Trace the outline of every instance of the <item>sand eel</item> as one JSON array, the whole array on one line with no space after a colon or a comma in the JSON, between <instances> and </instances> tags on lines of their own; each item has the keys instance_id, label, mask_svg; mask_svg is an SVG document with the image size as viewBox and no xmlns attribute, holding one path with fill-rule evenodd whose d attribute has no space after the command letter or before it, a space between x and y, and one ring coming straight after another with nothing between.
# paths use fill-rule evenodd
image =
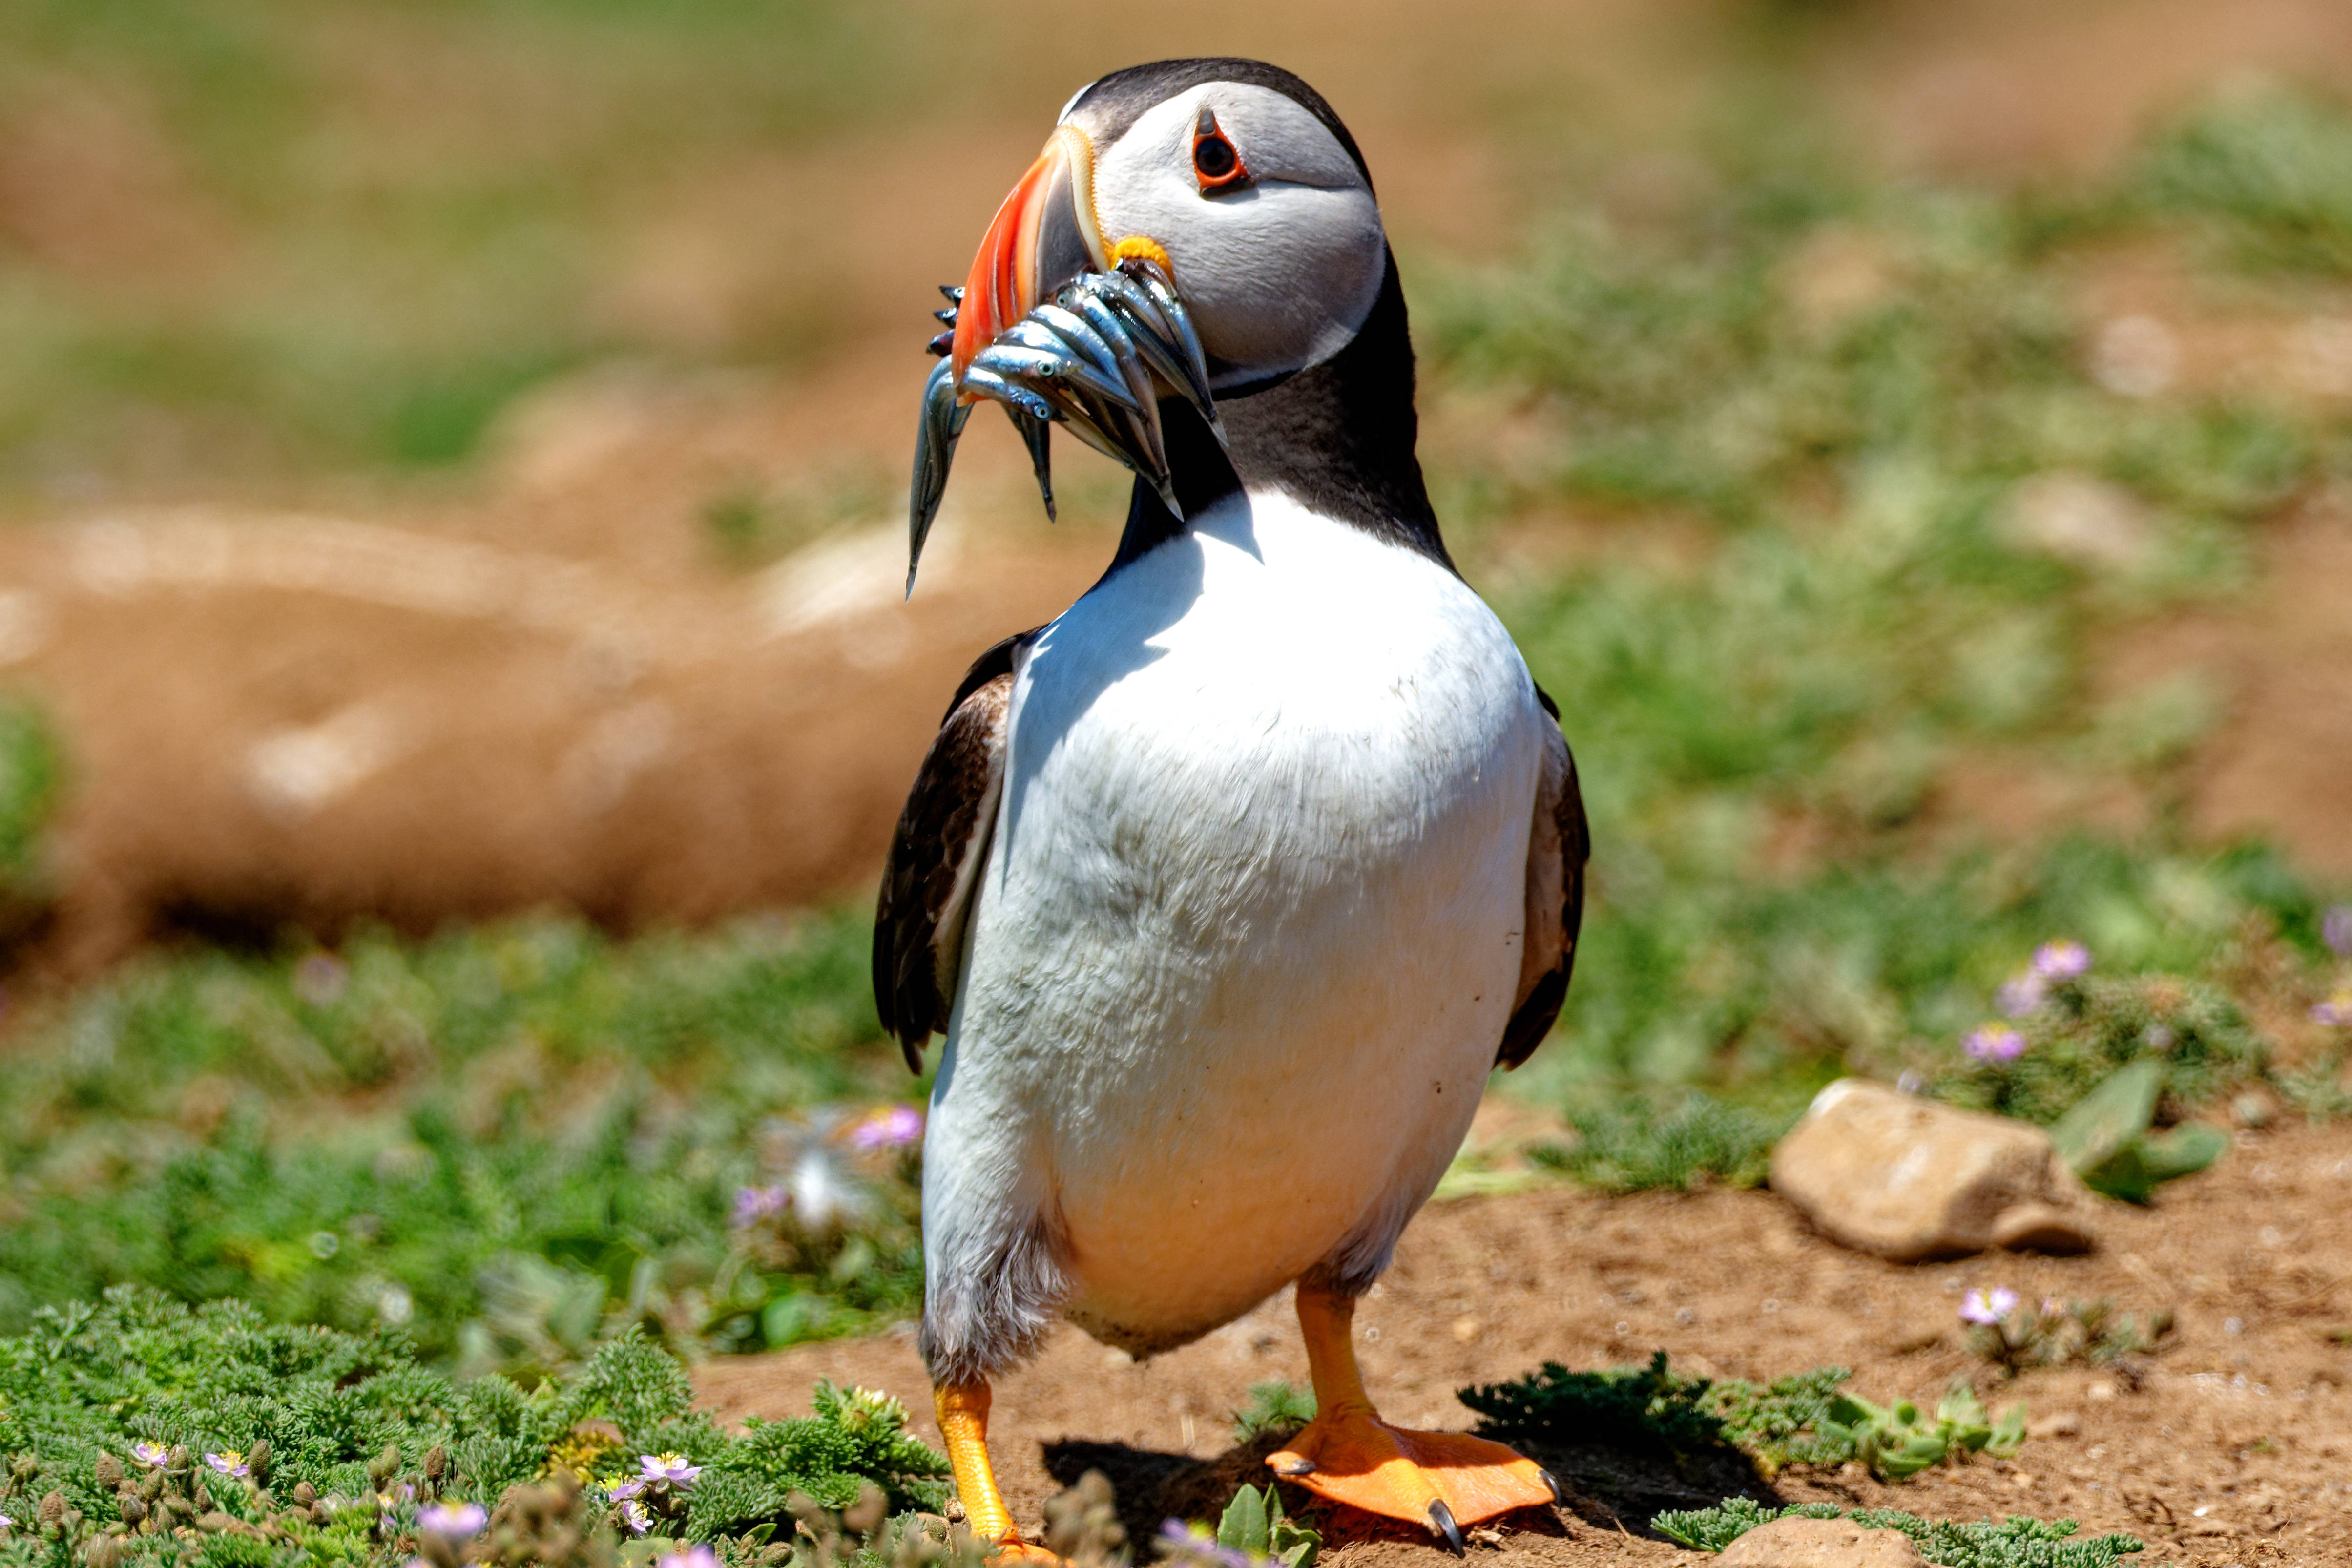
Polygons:
<instances>
[{"instance_id":1,"label":"sand eel","mask_svg":"<svg viewBox=\"0 0 2352 1568\"><path fill-rule=\"evenodd\" d=\"M1057 1316L1139 1356L1185 1344L1293 1283L1319 1414L1269 1465L1324 1498L1423 1524L1458 1552L1463 1525L1558 1498L1549 1476L1497 1443L1392 1428L1376 1415L1352 1353L1351 1312L1461 1144L1490 1068L1520 1063L1548 1034L1565 995L1581 910L1587 823L1557 717L1502 626L1450 563L1414 455L1413 364L1403 301L1363 157L1323 98L1289 73L1249 60L1197 58L1132 68L1083 89L993 222L949 320L920 421L910 530L918 556L969 407L994 400L1021 424L1050 503L1049 435L1057 426L1120 458L1138 472L1123 541L1107 574L1055 621L990 649L958 689L899 822L880 900L874 970L880 1014L914 1066L932 1033L945 1034L923 1165L926 1298L920 1337L962 1505L973 1529L1012 1555L1030 1555L994 1482L985 1445L991 1377L1031 1353Z\"/></svg>"}]
</instances>

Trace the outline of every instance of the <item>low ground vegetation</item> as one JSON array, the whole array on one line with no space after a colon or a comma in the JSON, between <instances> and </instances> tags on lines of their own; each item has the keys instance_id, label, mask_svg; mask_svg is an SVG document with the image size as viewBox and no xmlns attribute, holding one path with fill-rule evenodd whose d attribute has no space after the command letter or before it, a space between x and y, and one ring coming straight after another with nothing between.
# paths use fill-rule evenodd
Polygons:
<instances>
[{"instance_id":1,"label":"low ground vegetation","mask_svg":"<svg viewBox=\"0 0 2352 1568\"><path fill-rule=\"evenodd\" d=\"M1745 1457L1766 1479L1792 1464L1834 1467L1858 1461L1881 1479L1900 1479L1938 1463L1959 1463L1974 1453L2008 1458L2024 1442L2024 1406L2013 1404L1994 1422L1965 1382L1956 1382L1931 1415L1906 1399L1880 1405L1841 1387L1850 1374L1843 1368L1822 1368L1761 1384L1676 1374L1661 1350L1647 1365L1574 1373L1554 1363L1515 1383L1464 1390L1460 1398L1482 1418L1480 1430L1497 1438L1548 1444L1597 1443L1687 1460L1729 1447Z\"/></svg>"},{"instance_id":2,"label":"low ground vegetation","mask_svg":"<svg viewBox=\"0 0 2352 1568\"><path fill-rule=\"evenodd\" d=\"M1713 184L1688 205L1633 223L1585 215L1503 268L1416 268L1435 405L1474 404L1524 437L1504 449L1433 440L1429 462L1464 549L1570 720L1599 846L1584 941L1560 1035L1504 1089L1563 1108L1578 1135L1542 1156L1573 1177L1615 1189L1759 1181L1772 1141L1824 1080L1855 1071L2054 1127L2139 1063L2120 1121L2097 1105L2081 1168L2127 1197L2220 1152L2182 1122L2352 1108L2340 1079L2352 1036L2352 924L2267 849L2192 843L2171 810L2211 696L2173 685L2116 695L2093 678L2096 640L2242 584L2256 521L2342 478L2351 451L2334 405L2289 385L2151 391L2102 361L2072 284L2108 244L2154 245L2231 287L2291 292L2337 274L2327 158L2352 119L2310 97L2273 91L2195 113L2102 182L2020 195L1887 184L1784 134L1696 148ZM276 1321L403 1327L442 1365L544 1376L632 1322L688 1355L774 1346L886 1321L915 1300L914 1163L895 1132L923 1087L895 1076L866 1000L862 917L851 912L619 942L561 918L262 953L158 952L78 994L18 1007L0 1075L0 1330L123 1281L191 1300L250 1299ZM2063 776L2149 803L2135 832L1976 834L1946 805L1957 771ZM37 903L45 817L71 790L71 748L28 711L0 732L0 876ZM1563 514L1598 544L1563 565L1506 571L1517 543ZM2089 495L2125 532L2087 554L2063 510ZM1866 281L1825 303L1808 291L1823 268Z\"/></svg>"},{"instance_id":3,"label":"low ground vegetation","mask_svg":"<svg viewBox=\"0 0 2352 1568\"><path fill-rule=\"evenodd\" d=\"M1806 1504L1781 1510L1767 1509L1747 1499L1733 1499L1712 1510L1664 1512L1653 1521L1653 1528L1667 1538L1695 1549L1718 1552L1747 1531L1778 1518L1849 1519L1867 1529L1895 1529L1919 1545L1924 1555L1942 1568L2113 1568L2122 1557L2144 1550L2139 1540L2118 1533L2083 1538L2074 1521L2044 1521L2018 1518L1996 1521L1934 1522L1901 1511L1871 1510L1847 1510L1827 1504Z\"/></svg>"},{"instance_id":4,"label":"low ground vegetation","mask_svg":"<svg viewBox=\"0 0 2352 1568\"><path fill-rule=\"evenodd\" d=\"M977 1564L980 1550L938 1512L947 1498L947 1462L905 1432L906 1411L888 1396L819 1384L811 1416L724 1430L691 1406L691 1384L677 1359L634 1331L597 1345L572 1371L528 1390L500 1374L456 1379L422 1363L403 1334L276 1325L241 1301L189 1309L151 1291L123 1287L94 1306L40 1312L27 1332L0 1340L0 1563L43 1568L203 1564L205 1568L479 1563L557 1568L924 1568ZM1649 1368L1578 1375L1552 1366L1517 1384L1464 1392L1496 1432L1523 1438L1559 1437L1684 1448L1736 1440L1762 1462L1833 1465L1867 1450L1884 1413L1835 1391L1844 1373L1831 1368L1763 1387L1675 1377L1661 1355ZM1243 1486L1213 1523L1171 1521L1151 1545L1158 1555L1210 1568L1311 1568L1320 1537L1287 1517L1276 1489ZM1102 1566L1131 1557L1106 1482L1092 1475L1047 1508L1054 1542L1070 1560ZM1912 1519L1899 1529L1976 1543L1985 1568L2074 1568L2104 1558L1992 1553L1995 1543L2059 1542L2071 1525L1928 1526ZM1663 1515L1655 1527L1674 1540L1713 1549L1768 1516L1742 1499L1705 1514ZM1973 1426L1952 1446L2000 1449ZM1297 1404L1263 1390L1255 1405Z\"/></svg>"},{"instance_id":5,"label":"low ground vegetation","mask_svg":"<svg viewBox=\"0 0 2352 1568\"><path fill-rule=\"evenodd\" d=\"M693 1353L755 1347L862 1327L904 1311L919 1289L912 1157L921 1116L898 1101L905 1072L879 1051L865 987L865 928L845 918L747 923L724 933L618 944L578 922L548 919L470 930L418 944L377 935L266 960L216 952L142 961L25 1029L0 1069L0 1156L9 1175L0 1241L0 1327L22 1329L37 1307L91 1299L114 1282L144 1282L188 1300L243 1298L280 1321L400 1328L437 1362L532 1375L572 1363L594 1341L632 1324Z\"/></svg>"},{"instance_id":6,"label":"low ground vegetation","mask_svg":"<svg viewBox=\"0 0 2352 1568\"><path fill-rule=\"evenodd\" d=\"M2279 90L2194 114L2102 183L2020 195L1888 185L1859 176L1793 133L1758 133L1714 160L1716 183L1665 216L1568 221L1508 265L1445 276L1420 311L1442 384L1511 439L1435 465L1476 558L1538 535L1529 518L1569 516L1595 545L1560 572L1509 574L1496 591L1539 680L1561 700L1595 824L1597 899L1562 1040L1528 1071L1572 1103L1698 1083L1778 1116L1835 1069L1916 1073L1949 1098L2052 1121L2161 1024L2188 1102L2263 1066L2249 1018L2301 1019L2326 991L2320 895L2257 850L2192 844L2172 825L2192 750L2220 710L2217 693L2185 677L2118 690L2096 679L2096 645L2244 583L2253 524L2339 479L2348 453L2335 406L2284 375L2225 389L2137 382L2106 361L2079 286L2118 247L2164 252L2215 291L2298 297L2336 275L2329 247L2292 243L2297 226L2324 225L2319 153L2352 122L2324 103ZM1953 808L1963 788L2056 778L2083 795L2144 801L2146 828L2124 839L1974 833ZM2030 952L2054 941L2086 947L2097 972L2016 1022L2030 1049L1989 1069L1964 1050ZM2302 1031L2268 1047L2281 1068L2333 1067L2343 1041Z\"/></svg>"},{"instance_id":7,"label":"low ground vegetation","mask_svg":"<svg viewBox=\"0 0 2352 1568\"><path fill-rule=\"evenodd\" d=\"M436 1562L436 1536L471 1562L482 1542L502 1562L612 1562L620 1541L730 1542L737 1555L757 1558L780 1528L790 1542L797 1510L936 1510L944 1498L945 1460L904 1434L905 1410L881 1395L820 1386L814 1416L723 1432L691 1406L692 1386L677 1359L635 1332L597 1344L571 1373L528 1390L499 1374L457 1379L428 1367L397 1331L360 1334L269 1323L252 1305L229 1300L193 1310L128 1287L93 1306L39 1313L27 1332L0 1341L0 1446L10 1466L0 1489L0 1553L20 1563L203 1562L208 1563L397 1563L421 1552Z\"/></svg>"},{"instance_id":8,"label":"low ground vegetation","mask_svg":"<svg viewBox=\"0 0 2352 1568\"><path fill-rule=\"evenodd\" d=\"M2097 678L2101 641L2244 587L2261 521L2352 479L2342 386L2297 372L2206 386L2177 376L2163 328L2096 320L2079 285L2120 252L2159 256L2212 298L2305 313L2323 349L2352 258L2352 115L2319 95L2271 86L2214 99L2095 181L2010 192L1879 180L1825 153L1801 113L1702 141L1688 196L1633 218L1581 207L1498 268L1413 267L1434 406L1509 440L1433 442L1429 464L1457 543L1570 719L1599 844L1586 935L1561 1035L1510 1088L1565 1110L1578 1135L1545 1157L1570 1177L1616 1190L1757 1182L1773 1139L1821 1082L1855 1070L2046 1126L2103 1190L2137 1200L2219 1152L2215 1122L2352 1111L2352 919L2263 847L2200 844L2182 827L2187 773L2222 695L2189 677L2114 690ZM553 1563L922 1568L972 1553L935 1518L944 1469L878 1396L829 1390L810 1420L723 1432L691 1412L680 1357L788 1344L901 1317L918 1299L916 1101L870 1017L860 916L821 915L621 942L564 918L255 952L160 952L72 996L19 998L0 1071L0 1566ZM749 12L688 38L641 16L563 46L615 63L611 105L516 184L477 168L444 189L395 179L375 211L311 184L335 158L269 166L318 101L307 58L257 22L142 26L53 8L39 46L59 59L113 58L184 134L194 182L250 217L282 204L275 277L335 279L297 320L254 321L219 300L177 325L36 268L0 289L14 353L0 384L1 485L124 457L163 409L187 429L253 431L306 462L433 466L464 458L519 387L609 348L573 273L530 260L534 232L581 250L580 195L647 122L723 142L733 116L824 115L873 90L871 37L787 40ZM1730 1447L1760 1469L1857 1461L1886 1477L2017 1444L2020 1419L1956 1388L1934 1409L1859 1398L1831 1368L1761 1384L1692 1378L1650 1366L1542 1373L1465 1394L1499 1433L1591 1435L1669 1453ZM71 740L14 704L0 714L0 937L23 935L56 890L42 830L72 785ZM2145 1354L2164 1338L2163 1314L1992 1299L1962 1308L1974 1353L2003 1371ZM1866 1513L1957 1568L2105 1568L2138 1543L2031 1521L1959 1526ZM1984 780L2061 778L2134 806L2102 835L2026 821L1983 832L1964 797ZM855 474L805 503L720 497L706 518L719 548L750 560L864 505ZM1270 1491L1162 1549L1213 1561L1311 1555ZM1769 1512L1739 1499L1653 1521L1669 1538L1716 1551ZM1108 1496L1081 1488L1053 1516L1074 1556L1116 1555ZM436 247L497 287L383 310ZM1242 1419L1254 1435L1300 1418L1296 1398L1268 1392ZM740 61L682 121L670 82ZM763 346L790 353L819 328L779 318ZM1564 564L1537 548L1559 532L1589 543ZM401 319L427 319L429 343L384 338ZM541 45L570 23L518 21Z\"/></svg>"}]
</instances>

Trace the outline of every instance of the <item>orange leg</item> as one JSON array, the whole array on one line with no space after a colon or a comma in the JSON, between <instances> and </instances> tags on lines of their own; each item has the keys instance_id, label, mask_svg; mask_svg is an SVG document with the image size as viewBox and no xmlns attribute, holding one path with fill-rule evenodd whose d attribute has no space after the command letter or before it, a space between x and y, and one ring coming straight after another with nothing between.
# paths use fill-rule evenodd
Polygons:
<instances>
[{"instance_id":1,"label":"orange leg","mask_svg":"<svg viewBox=\"0 0 2352 1568\"><path fill-rule=\"evenodd\" d=\"M996 1545L989 1559L992 1563L1058 1563L1060 1560L1051 1552L1024 1542L996 1484L985 1442L992 1392L985 1380L965 1384L939 1385L935 1389L935 1408L967 1523L975 1537Z\"/></svg>"},{"instance_id":2,"label":"orange leg","mask_svg":"<svg viewBox=\"0 0 2352 1568\"><path fill-rule=\"evenodd\" d=\"M1458 1555L1464 1549L1460 1528L1519 1509L1558 1502L1559 1488L1548 1472L1498 1443L1463 1435L1416 1432L1392 1427L1379 1417L1364 1390L1352 1343L1353 1299L1301 1282L1296 1300L1319 1413L1287 1447L1267 1457L1273 1470L1324 1498L1379 1514L1424 1524Z\"/></svg>"}]
</instances>

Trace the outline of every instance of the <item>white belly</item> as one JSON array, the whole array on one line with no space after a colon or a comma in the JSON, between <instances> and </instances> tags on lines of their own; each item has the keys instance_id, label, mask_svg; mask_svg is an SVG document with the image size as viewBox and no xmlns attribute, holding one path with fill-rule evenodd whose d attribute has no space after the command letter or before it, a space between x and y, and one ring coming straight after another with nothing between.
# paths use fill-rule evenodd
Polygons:
<instances>
[{"instance_id":1,"label":"white belly","mask_svg":"<svg viewBox=\"0 0 2352 1568\"><path fill-rule=\"evenodd\" d=\"M1485 604L1436 563L1270 496L1223 506L1095 590L1040 637L1015 690L1005 788L934 1103L926 1162L926 1228L952 1236L957 1204L992 1202L1011 1177L1056 1210L1076 1319L1126 1343L1173 1343L1229 1320L1343 1247L1385 1253L1459 1146L1502 1036L1518 973L1526 857L1543 719L1521 658Z\"/></svg>"}]
</instances>

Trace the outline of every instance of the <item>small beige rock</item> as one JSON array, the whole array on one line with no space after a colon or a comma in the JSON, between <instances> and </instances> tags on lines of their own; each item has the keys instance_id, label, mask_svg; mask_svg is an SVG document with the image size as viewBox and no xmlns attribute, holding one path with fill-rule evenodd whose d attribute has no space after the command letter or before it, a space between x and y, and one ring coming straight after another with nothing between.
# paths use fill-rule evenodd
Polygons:
<instances>
[{"instance_id":1,"label":"small beige rock","mask_svg":"<svg viewBox=\"0 0 2352 1568\"><path fill-rule=\"evenodd\" d=\"M1865 1529L1851 1521L1782 1517L1734 1539L1717 1560L1721 1568L1926 1568L1926 1560L1915 1543L1901 1532L1887 1529Z\"/></svg>"},{"instance_id":2,"label":"small beige rock","mask_svg":"<svg viewBox=\"0 0 2352 1568\"><path fill-rule=\"evenodd\" d=\"M2063 1253L2087 1251L2095 1245L2091 1198L2040 1129L2020 1121L1954 1110L1868 1080L1847 1079L1826 1086L1772 1154L1769 1184L1824 1234L1843 1245L1897 1261L1964 1255L1995 1247Z\"/></svg>"}]
</instances>

